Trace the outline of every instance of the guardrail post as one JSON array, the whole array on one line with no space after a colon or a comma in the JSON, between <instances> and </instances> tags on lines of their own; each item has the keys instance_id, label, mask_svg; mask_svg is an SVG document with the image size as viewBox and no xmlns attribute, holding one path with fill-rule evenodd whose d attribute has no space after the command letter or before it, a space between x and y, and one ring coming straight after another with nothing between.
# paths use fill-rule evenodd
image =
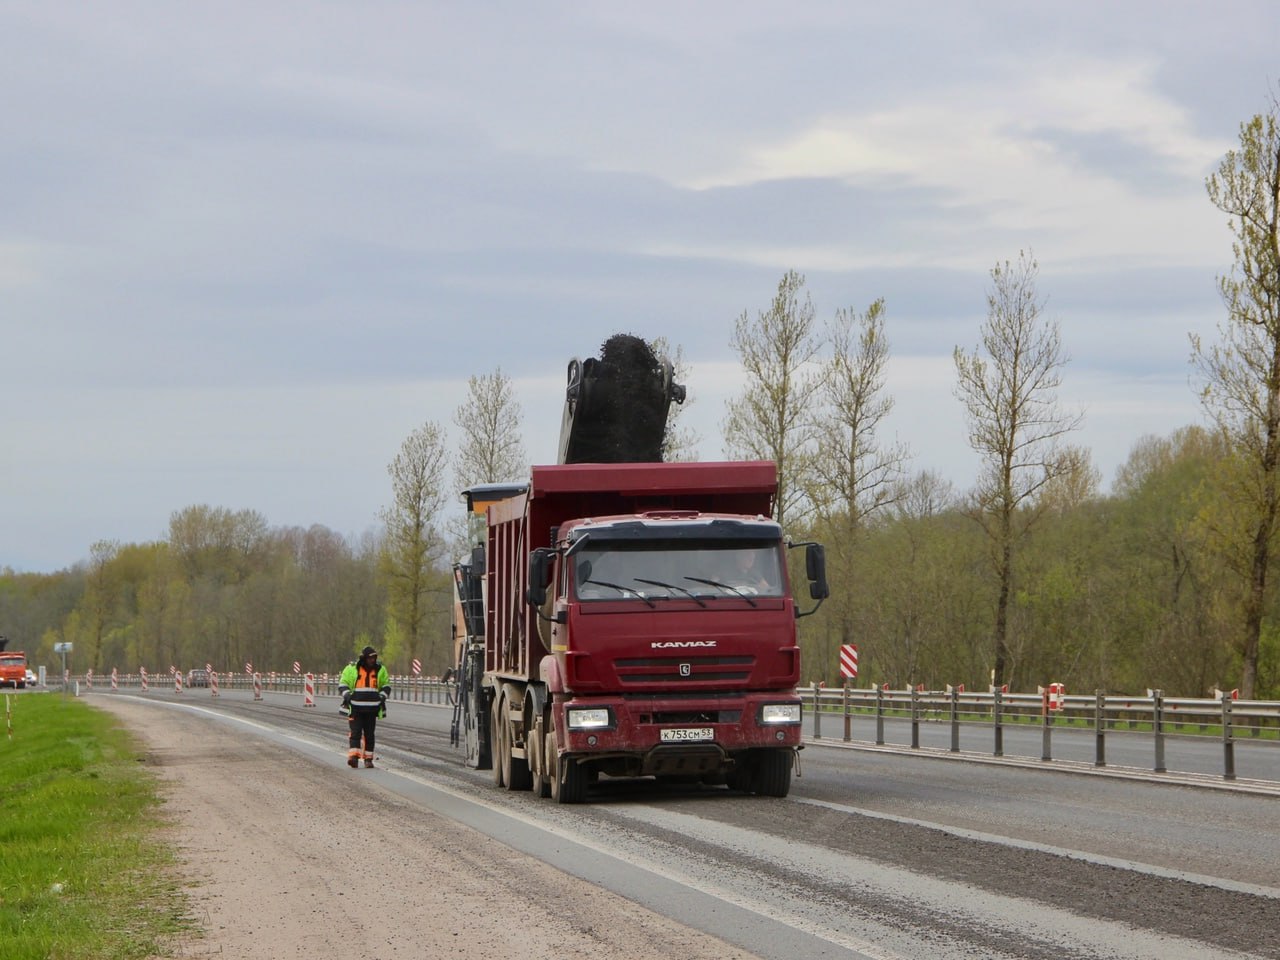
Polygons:
<instances>
[{"instance_id":1,"label":"guardrail post","mask_svg":"<svg viewBox=\"0 0 1280 960\"><path fill-rule=\"evenodd\" d=\"M815 682L813 686L814 722L814 729L813 736L815 740L821 739L820 724L820 686Z\"/></svg>"},{"instance_id":2,"label":"guardrail post","mask_svg":"<svg viewBox=\"0 0 1280 960\"><path fill-rule=\"evenodd\" d=\"M1095 710L1095 766L1102 767L1106 765L1105 752L1105 693L1099 689L1096 693Z\"/></svg>"},{"instance_id":3,"label":"guardrail post","mask_svg":"<svg viewBox=\"0 0 1280 960\"><path fill-rule=\"evenodd\" d=\"M910 691L911 699L911 749L918 749L920 744L919 727L920 723L919 718L919 691L913 686Z\"/></svg>"},{"instance_id":4,"label":"guardrail post","mask_svg":"<svg viewBox=\"0 0 1280 960\"><path fill-rule=\"evenodd\" d=\"M959 699L959 690L953 686L950 691L951 742L950 747L951 752L956 753L960 751Z\"/></svg>"},{"instance_id":5,"label":"guardrail post","mask_svg":"<svg viewBox=\"0 0 1280 960\"><path fill-rule=\"evenodd\" d=\"M876 745L884 745L884 720L883 687L876 687Z\"/></svg>"},{"instance_id":6,"label":"guardrail post","mask_svg":"<svg viewBox=\"0 0 1280 960\"><path fill-rule=\"evenodd\" d=\"M843 703L842 707L843 711L844 725L843 739L846 743L851 740L851 722L850 699L850 689L849 680L846 679L843 686Z\"/></svg>"},{"instance_id":7,"label":"guardrail post","mask_svg":"<svg viewBox=\"0 0 1280 960\"><path fill-rule=\"evenodd\" d=\"M1154 772L1163 773L1167 771L1165 757L1165 744L1163 728L1163 703L1162 690L1152 690L1153 712L1154 768Z\"/></svg>"},{"instance_id":8,"label":"guardrail post","mask_svg":"<svg viewBox=\"0 0 1280 960\"><path fill-rule=\"evenodd\" d=\"M994 757L1003 757L1002 695L1002 691L997 687L993 692L993 711Z\"/></svg>"},{"instance_id":9,"label":"guardrail post","mask_svg":"<svg viewBox=\"0 0 1280 960\"><path fill-rule=\"evenodd\" d=\"M1234 756L1234 742L1232 728L1232 701L1230 692L1222 692L1221 697L1223 752L1223 780L1236 780Z\"/></svg>"},{"instance_id":10,"label":"guardrail post","mask_svg":"<svg viewBox=\"0 0 1280 960\"><path fill-rule=\"evenodd\" d=\"M1042 753L1041 760L1047 762L1052 760L1051 743L1051 733L1053 718L1053 714L1050 709L1048 688L1041 690L1042 696Z\"/></svg>"}]
</instances>

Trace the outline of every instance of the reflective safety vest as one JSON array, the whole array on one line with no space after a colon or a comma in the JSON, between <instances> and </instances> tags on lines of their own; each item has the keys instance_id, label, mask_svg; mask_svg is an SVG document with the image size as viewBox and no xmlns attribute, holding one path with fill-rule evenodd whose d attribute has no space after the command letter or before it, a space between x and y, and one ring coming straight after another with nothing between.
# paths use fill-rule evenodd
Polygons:
<instances>
[{"instance_id":1,"label":"reflective safety vest","mask_svg":"<svg viewBox=\"0 0 1280 960\"><path fill-rule=\"evenodd\" d=\"M372 668L364 666L357 661L346 665L340 677L339 694L344 696L350 693L351 705L354 710L379 710L391 691L389 676L384 666L377 664Z\"/></svg>"}]
</instances>

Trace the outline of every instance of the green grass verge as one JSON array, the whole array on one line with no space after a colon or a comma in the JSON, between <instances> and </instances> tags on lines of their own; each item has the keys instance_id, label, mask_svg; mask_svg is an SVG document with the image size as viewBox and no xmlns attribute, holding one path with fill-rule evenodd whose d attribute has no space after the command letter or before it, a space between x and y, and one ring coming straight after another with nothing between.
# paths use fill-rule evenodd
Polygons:
<instances>
[{"instance_id":1,"label":"green grass verge","mask_svg":"<svg viewBox=\"0 0 1280 960\"><path fill-rule=\"evenodd\" d=\"M32 694L0 696L9 729L0 728L0 954L8 960L120 960L171 955L176 935L191 928L186 896L176 877L174 855L156 836L163 822L155 778L143 767L138 746L111 716L60 694Z\"/></svg>"}]
</instances>

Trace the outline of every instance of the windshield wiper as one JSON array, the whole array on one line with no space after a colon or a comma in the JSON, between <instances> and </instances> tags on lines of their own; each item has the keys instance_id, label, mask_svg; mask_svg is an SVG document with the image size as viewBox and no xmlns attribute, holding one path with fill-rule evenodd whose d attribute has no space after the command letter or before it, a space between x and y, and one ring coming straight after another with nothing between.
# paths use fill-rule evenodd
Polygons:
<instances>
[{"instance_id":1,"label":"windshield wiper","mask_svg":"<svg viewBox=\"0 0 1280 960\"><path fill-rule=\"evenodd\" d=\"M683 578L696 582L716 587L734 594L745 600L753 607L759 606L754 599L741 590L731 585L715 580L689 576Z\"/></svg>"},{"instance_id":2,"label":"windshield wiper","mask_svg":"<svg viewBox=\"0 0 1280 960\"><path fill-rule=\"evenodd\" d=\"M638 582L678 591L686 595L703 607L708 606L701 598L685 588L672 584L660 581L641 578L633 578Z\"/></svg>"},{"instance_id":3,"label":"windshield wiper","mask_svg":"<svg viewBox=\"0 0 1280 960\"><path fill-rule=\"evenodd\" d=\"M619 591L619 592L632 594L641 599L650 607L656 607L656 603L642 592L626 586L610 582L593 579L587 579L581 583L588 584L596 584L608 587Z\"/></svg>"}]
</instances>

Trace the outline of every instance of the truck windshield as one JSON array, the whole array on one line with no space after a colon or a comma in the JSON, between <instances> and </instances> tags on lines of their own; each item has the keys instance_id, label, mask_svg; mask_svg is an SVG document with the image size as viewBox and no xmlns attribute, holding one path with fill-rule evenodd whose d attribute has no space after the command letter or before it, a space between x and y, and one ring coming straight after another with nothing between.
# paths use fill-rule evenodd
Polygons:
<instances>
[{"instance_id":1,"label":"truck windshield","mask_svg":"<svg viewBox=\"0 0 1280 960\"><path fill-rule=\"evenodd\" d=\"M582 600L641 600L650 604L659 599L693 599L704 605L706 599L737 596L752 602L759 597L779 597L784 594L780 552L778 542L733 541L712 543L692 541L643 541L592 542L571 555L576 597Z\"/></svg>"}]
</instances>

